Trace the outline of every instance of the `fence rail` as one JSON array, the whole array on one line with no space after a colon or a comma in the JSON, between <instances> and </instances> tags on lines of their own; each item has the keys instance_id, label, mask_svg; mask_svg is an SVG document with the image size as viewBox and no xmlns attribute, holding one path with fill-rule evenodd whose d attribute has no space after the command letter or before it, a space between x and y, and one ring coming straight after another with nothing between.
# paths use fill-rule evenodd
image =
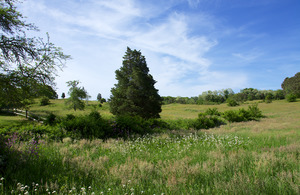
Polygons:
<instances>
[{"instance_id":1,"label":"fence rail","mask_svg":"<svg viewBox=\"0 0 300 195\"><path fill-rule=\"evenodd\" d=\"M46 119L44 118L43 118L34 114L30 113L28 110L12 109L12 111L7 111L9 112L20 116L24 116L24 117L37 122L43 123L43 121L41 121Z\"/></svg>"}]
</instances>

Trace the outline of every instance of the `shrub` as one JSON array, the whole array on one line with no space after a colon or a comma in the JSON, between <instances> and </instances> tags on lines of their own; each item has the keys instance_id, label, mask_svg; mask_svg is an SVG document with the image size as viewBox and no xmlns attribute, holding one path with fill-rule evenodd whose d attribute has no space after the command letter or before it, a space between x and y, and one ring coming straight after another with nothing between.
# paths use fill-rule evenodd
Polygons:
<instances>
[{"instance_id":1,"label":"shrub","mask_svg":"<svg viewBox=\"0 0 300 195\"><path fill-rule=\"evenodd\" d=\"M74 115L68 115L62 120L61 125L68 133L69 136L73 138L86 138L90 139L95 138L106 138L110 131L110 126L108 122L106 120L102 119L100 114L96 111L92 111L89 115L83 116L79 116L75 117Z\"/></svg>"},{"instance_id":2,"label":"shrub","mask_svg":"<svg viewBox=\"0 0 300 195\"><path fill-rule=\"evenodd\" d=\"M259 118L263 117L262 112L259 110L258 105L259 104L253 104L255 105L250 105L248 108L248 110L245 110L244 108L237 110L229 110L224 112L222 116L227 120L230 122L239 122L252 120L256 120Z\"/></svg>"},{"instance_id":3,"label":"shrub","mask_svg":"<svg viewBox=\"0 0 300 195\"><path fill-rule=\"evenodd\" d=\"M194 125L194 129L205 129L212 128L218 126L219 126L224 123L223 122L218 116L214 115L212 115L210 116L205 113L199 113L197 120L196 120ZM209 110L208 112L210 112Z\"/></svg>"},{"instance_id":4,"label":"shrub","mask_svg":"<svg viewBox=\"0 0 300 195\"><path fill-rule=\"evenodd\" d=\"M297 96L294 94L287 94L286 96L286 100L289 102L296 102Z\"/></svg>"},{"instance_id":5,"label":"shrub","mask_svg":"<svg viewBox=\"0 0 300 195\"><path fill-rule=\"evenodd\" d=\"M221 116L221 112L218 111L217 108L208 108L205 112L206 115L212 115L213 117L213 115L217 116Z\"/></svg>"},{"instance_id":6,"label":"shrub","mask_svg":"<svg viewBox=\"0 0 300 195\"><path fill-rule=\"evenodd\" d=\"M244 115L245 111L244 109L240 109L239 111L230 110L226 111L223 113L223 117L230 122L240 122L245 121Z\"/></svg>"},{"instance_id":7,"label":"shrub","mask_svg":"<svg viewBox=\"0 0 300 195\"><path fill-rule=\"evenodd\" d=\"M40 101L40 105L43 106L49 105L50 103L50 101L48 97L44 96L43 96Z\"/></svg>"},{"instance_id":8,"label":"shrub","mask_svg":"<svg viewBox=\"0 0 300 195\"><path fill-rule=\"evenodd\" d=\"M249 116L248 121L249 119L251 120L255 120L259 118L262 118L263 117L262 112L260 109L259 111L258 104L254 104L251 106L250 104L248 107Z\"/></svg>"},{"instance_id":9,"label":"shrub","mask_svg":"<svg viewBox=\"0 0 300 195\"><path fill-rule=\"evenodd\" d=\"M130 135L137 134L142 135L148 133L150 133L152 130L150 121L142 118L143 117L138 116L120 115L121 116L116 116L115 120L111 122L112 130L112 136L115 137L115 136L120 137L129 137Z\"/></svg>"},{"instance_id":10,"label":"shrub","mask_svg":"<svg viewBox=\"0 0 300 195\"><path fill-rule=\"evenodd\" d=\"M227 99L227 105L231 107L238 106L239 105L237 101L232 99Z\"/></svg>"},{"instance_id":11,"label":"shrub","mask_svg":"<svg viewBox=\"0 0 300 195\"><path fill-rule=\"evenodd\" d=\"M57 119L56 115L53 114L53 113L49 113L51 114L47 115L45 121L44 119L44 124L52 126L56 124L56 117Z\"/></svg>"},{"instance_id":12,"label":"shrub","mask_svg":"<svg viewBox=\"0 0 300 195\"><path fill-rule=\"evenodd\" d=\"M265 98L265 102L268 103L272 103L273 95L270 93L269 92Z\"/></svg>"}]
</instances>

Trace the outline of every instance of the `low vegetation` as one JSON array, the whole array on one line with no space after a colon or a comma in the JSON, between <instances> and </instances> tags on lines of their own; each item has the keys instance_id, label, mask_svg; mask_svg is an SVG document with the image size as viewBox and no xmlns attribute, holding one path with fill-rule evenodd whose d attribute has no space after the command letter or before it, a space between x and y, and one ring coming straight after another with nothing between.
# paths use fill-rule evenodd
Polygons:
<instances>
[{"instance_id":1,"label":"low vegetation","mask_svg":"<svg viewBox=\"0 0 300 195\"><path fill-rule=\"evenodd\" d=\"M224 122L224 114L231 110L235 113L247 116L246 112L266 115L258 121L254 120L247 122L233 123L229 122L214 128L200 130L177 128L180 130L162 130L158 132L137 137L130 136L126 139L107 138L106 140L85 138L81 139L71 136L58 138L61 129L56 126L30 126L23 126L21 131L9 135L2 142L6 149L5 155L1 155L1 168L0 172L1 182L0 193L25 194L45 194L49 193L66 194L167 194L196 194L219 193L276 194L299 194L300 174L299 160L300 116L300 109L299 102L273 101L273 104L244 105L232 108L227 107L226 104L217 106L196 106L183 110L180 104L169 105L163 106L162 119L166 124L177 126L187 124L189 120L198 119L197 115L209 118L213 116ZM123 118L113 124L120 124L119 128L131 121L133 126L135 122L129 119ZM166 109L171 106L175 113L182 113L172 120ZM96 113L84 116L74 115L68 119L91 117L101 119ZM188 113L195 116L187 119ZM50 133L57 127L57 132Z\"/></svg>"}]
</instances>

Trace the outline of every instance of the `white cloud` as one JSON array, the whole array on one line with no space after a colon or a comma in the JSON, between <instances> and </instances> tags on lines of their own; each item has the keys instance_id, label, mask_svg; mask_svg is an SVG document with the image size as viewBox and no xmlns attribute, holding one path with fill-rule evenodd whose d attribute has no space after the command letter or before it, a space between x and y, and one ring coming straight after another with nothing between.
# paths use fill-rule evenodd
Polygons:
<instances>
[{"instance_id":1,"label":"white cloud","mask_svg":"<svg viewBox=\"0 0 300 195\"><path fill-rule=\"evenodd\" d=\"M122 65L122 57L126 50L126 45L136 49L141 49L142 54L146 56L150 72L158 82L156 86L162 95L175 95L188 96L200 94L206 90L218 89L244 85L246 81L245 75L234 75L210 70L211 62L204 55L218 43L206 34L191 34L193 26L189 25L190 16L182 12L173 11L163 16L157 17L172 5L165 2L166 7L153 4L146 6L133 0L118 0L112 1L108 0L100 1L95 0L78 2L79 1L55 1L55 5L48 1L29 0L22 5L30 22L37 23L41 30L48 32L53 35L55 44L63 47L66 52L71 55L74 59L68 63L68 67L57 80L59 89L59 96L62 92L67 92L65 82L69 80L80 80L82 84L95 99L99 91L105 98L109 97L110 89L116 81L114 71ZM207 15L199 13L198 26L213 26L208 19ZM233 56L243 57L242 54L237 53ZM37 18L43 19L40 23Z\"/></svg>"}]
</instances>

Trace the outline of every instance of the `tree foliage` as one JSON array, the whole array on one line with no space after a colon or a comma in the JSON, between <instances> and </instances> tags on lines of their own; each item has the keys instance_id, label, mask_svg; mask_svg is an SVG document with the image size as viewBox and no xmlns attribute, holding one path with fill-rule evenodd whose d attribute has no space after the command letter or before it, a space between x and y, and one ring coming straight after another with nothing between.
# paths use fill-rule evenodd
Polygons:
<instances>
[{"instance_id":1,"label":"tree foliage","mask_svg":"<svg viewBox=\"0 0 300 195\"><path fill-rule=\"evenodd\" d=\"M291 94L297 95L295 96L299 98L300 96L300 72L299 72L294 75L295 76L288 78L290 77L285 78L285 79L282 84L281 86L283 90L286 95Z\"/></svg>"},{"instance_id":2,"label":"tree foliage","mask_svg":"<svg viewBox=\"0 0 300 195\"><path fill-rule=\"evenodd\" d=\"M69 107L74 109L75 112L77 109L82 110L85 108L85 105L83 101L82 100L88 97L87 91L83 88L85 87L80 87L78 86L80 82L76 80L72 81L68 81L67 83L70 88L68 93L70 96L71 97L67 99L66 103Z\"/></svg>"},{"instance_id":3,"label":"tree foliage","mask_svg":"<svg viewBox=\"0 0 300 195\"><path fill-rule=\"evenodd\" d=\"M54 86L54 79L57 73L57 70L63 69L65 61L71 56L64 55L61 48L56 47L51 43L48 33L46 41L41 38L28 38L26 35L26 31L38 29L33 24L29 24L23 21L23 16L16 8L13 0L0 0L0 82L0 108L7 107L21 107L25 105L21 102L24 100L43 95L39 89L46 89L40 86Z\"/></svg>"},{"instance_id":4,"label":"tree foliage","mask_svg":"<svg viewBox=\"0 0 300 195\"><path fill-rule=\"evenodd\" d=\"M154 86L156 82L153 78L151 74L149 74L149 69L147 65L145 57L140 53L142 52L136 50L132 50L128 47L124 57L123 58L123 66L118 70L116 70L116 78L118 82L111 90L110 104L111 112L116 115L122 115L139 116L143 118L158 118L161 111L162 100L158 93L158 91Z\"/></svg>"}]
</instances>

